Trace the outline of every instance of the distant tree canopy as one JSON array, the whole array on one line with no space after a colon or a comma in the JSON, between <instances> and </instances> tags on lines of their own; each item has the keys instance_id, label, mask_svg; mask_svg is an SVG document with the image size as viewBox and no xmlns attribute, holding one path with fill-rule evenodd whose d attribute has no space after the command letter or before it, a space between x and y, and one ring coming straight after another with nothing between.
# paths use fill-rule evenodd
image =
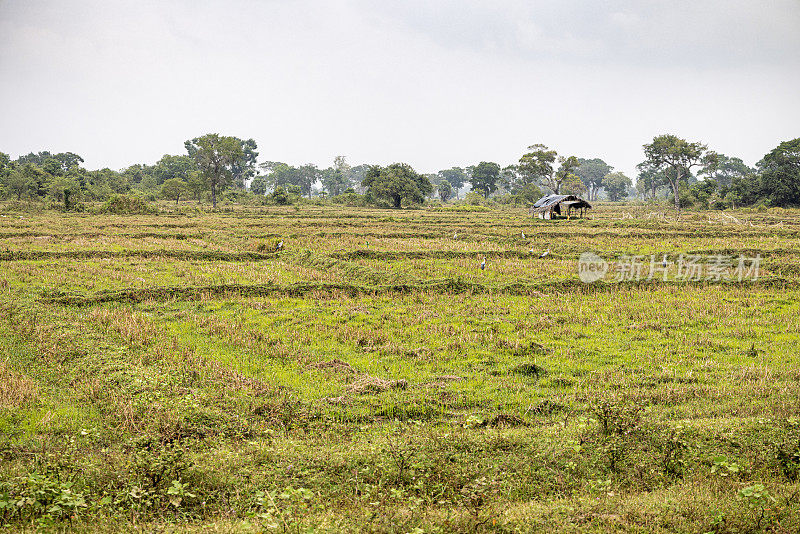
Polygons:
<instances>
[{"instance_id":1,"label":"distant tree canopy","mask_svg":"<svg viewBox=\"0 0 800 534\"><path fill-rule=\"evenodd\" d=\"M699 174L704 175L709 178L715 180L720 186L727 187L731 186L734 178L742 178L755 173L755 170L746 165L740 158L733 157L729 157L723 154L717 154L716 158L712 158L700 169Z\"/></svg>"},{"instance_id":2,"label":"distant tree canopy","mask_svg":"<svg viewBox=\"0 0 800 534\"><path fill-rule=\"evenodd\" d=\"M395 163L383 168L377 165L371 166L367 172L362 184L374 198L386 201L395 208L400 208L404 200L409 202L422 203L427 195L432 192L433 186L426 177L415 172L410 165L402 163Z\"/></svg>"},{"instance_id":3,"label":"distant tree canopy","mask_svg":"<svg viewBox=\"0 0 800 534\"><path fill-rule=\"evenodd\" d=\"M526 183L539 183L552 189L554 193L558 193L558 188L553 179L554 169L553 165L557 157L557 151L549 149L546 145L540 144L536 144L528 147L528 152L521 156L518 167L519 171L525 178Z\"/></svg>"},{"instance_id":4,"label":"distant tree canopy","mask_svg":"<svg viewBox=\"0 0 800 534\"><path fill-rule=\"evenodd\" d=\"M181 181L186 182L191 171L196 169L195 162L191 156L187 155L164 155L153 167L151 173L155 180L156 185L161 185L170 179L177 179Z\"/></svg>"},{"instance_id":5,"label":"distant tree canopy","mask_svg":"<svg viewBox=\"0 0 800 534\"><path fill-rule=\"evenodd\" d=\"M690 142L670 134L655 136L652 143L643 145L647 164L655 170L662 170L666 171L664 175L672 186L676 210L680 210L680 184L687 182L691 172L691 168L700 165L713 165L717 155L708 151L707 145L697 142Z\"/></svg>"},{"instance_id":6,"label":"distant tree canopy","mask_svg":"<svg viewBox=\"0 0 800 534\"><path fill-rule=\"evenodd\" d=\"M596 200L598 193L602 187L603 178L614 169L600 158L589 159L577 158L579 164L572 172L579 177L585 186L588 198L588 200Z\"/></svg>"},{"instance_id":7,"label":"distant tree canopy","mask_svg":"<svg viewBox=\"0 0 800 534\"><path fill-rule=\"evenodd\" d=\"M445 202L452 196L453 188L450 183L446 180L442 180L437 187L437 193L442 202Z\"/></svg>"},{"instance_id":8,"label":"distant tree canopy","mask_svg":"<svg viewBox=\"0 0 800 534\"><path fill-rule=\"evenodd\" d=\"M536 144L528 147L528 152L521 157L519 161L518 170L526 183L538 183L548 188L555 194L560 194L562 184L576 176L574 172L580 165L578 158L574 156L558 156L557 152L542 144ZM560 165L557 169L553 166L557 161Z\"/></svg>"},{"instance_id":9,"label":"distant tree canopy","mask_svg":"<svg viewBox=\"0 0 800 534\"><path fill-rule=\"evenodd\" d=\"M667 170L654 166L646 161L637 165L638 174L636 182L636 187L637 191L642 198L647 198L654 200L659 189L670 184L666 174Z\"/></svg>"},{"instance_id":10,"label":"distant tree canopy","mask_svg":"<svg viewBox=\"0 0 800 534\"><path fill-rule=\"evenodd\" d=\"M481 202L499 192L498 203L529 204L540 198L545 187L553 192L583 195L595 200L602 189L611 200L624 199L630 190L629 180L600 158L585 159L561 156L543 144L532 145L516 164L502 166L488 161L467 168L453 167L425 175L416 173L410 166L398 163L385 167L362 164L351 166L344 156L337 156L328 168L319 168L311 163L297 166L269 160L256 166L257 146L255 140L211 134L186 141L186 155L165 154L153 164L137 163L118 171L107 168L89 171L82 166L84 159L74 152L30 152L15 159L0 151L0 197L16 201L37 201L63 210L83 209L84 201L106 201L114 195L129 194L148 200L193 198L200 202L209 196L215 207L221 191L234 184L237 189L225 195L225 202L248 202L247 187L253 195L275 203L297 202L301 195L347 196L333 203L363 205L376 201L394 206L423 201L430 195L448 201L469 183L474 192L469 202ZM643 199L671 198L677 206L720 209L753 205L776 206L800 206L800 139L783 141L752 168L739 158L713 152L705 145L665 133L644 146L645 160L637 166L636 192Z\"/></svg>"},{"instance_id":11,"label":"distant tree canopy","mask_svg":"<svg viewBox=\"0 0 800 534\"><path fill-rule=\"evenodd\" d=\"M800 205L800 137L792 140L783 142L765 156L758 164L761 174L761 193L772 205L781 206Z\"/></svg>"},{"instance_id":12,"label":"distant tree canopy","mask_svg":"<svg viewBox=\"0 0 800 534\"><path fill-rule=\"evenodd\" d=\"M186 141L185 144L187 151L192 158L203 175L210 189L212 198L212 205L216 209L217 192L226 187L232 181L234 166L244 158L241 139L228 136L221 136L217 134L208 134L201 137Z\"/></svg>"},{"instance_id":13,"label":"distant tree canopy","mask_svg":"<svg viewBox=\"0 0 800 534\"><path fill-rule=\"evenodd\" d=\"M162 197L170 200L174 199L177 205L181 196L184 196L188 190L187 183L179 178L169 178L162 184L161 191Z\"/></svg>"},{"instance_id":14,"label":"distant tree canopy","mask_svg":"<svg viewBox=\"0 0 800 534\"><path fill-rule=\"evenodd\" d=\"M463 188L467 179L467 176L464 169L460 167L453 167L449 169L441 170L437 173L440 177L448 182L451 186L457 198L458 197L459 190Z\"/></svg>"},{"instance_id":15,"label":"distant tree canopy","mask_svg":"<svg viewBox=\"0 0 800 534\"><path fill-rule=\"evenodd\" d=\"M627 197L632 186L632 181L625 175L621 172L614 172L606 175L602 181L602 187L604 187L610 201L618 201Z\"/></svg>"},{"instance_id":16,"label":"distant tree canopy","mask_svg":"<svg viewBox=\"0 0 800 534\"><path fill-rule=\"evenodd\" d=\"M480 192L487 198L497 189L498 181L500 177L500 167L497 163L489 162L482 162L468 169L469 182L474 190Z\"/></svg>"},{"instance_id":17,"label":"distant tree canopy","mask_svg":"<svg viewBox=\"0 0 800 534\"><path fill-rule=\"evenodd\" d=\"M561 184L560 190L562 194L575 195L583 195L586 191L586 187L584 183L577 175L573 174L569 174L565 180Z\"/></svg>"}]
</instances>

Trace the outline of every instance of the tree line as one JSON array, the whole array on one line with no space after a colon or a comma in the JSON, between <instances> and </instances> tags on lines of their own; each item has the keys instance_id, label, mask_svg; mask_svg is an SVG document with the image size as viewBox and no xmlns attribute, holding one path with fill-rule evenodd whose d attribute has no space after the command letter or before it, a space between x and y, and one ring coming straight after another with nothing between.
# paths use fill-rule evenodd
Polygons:
<instances>
[{"instance_id":1,"label":"tree line","mask_svg":"<svg viewBox=\"0 0 800 534\"><path fill-rule=\"evenodd\" d=\"M343 156L336 157L331 167L319 168L311 163L299 166L273 161L258 163L258 145L253 139L209 134L185 141L186 154L164 156L153 165L136 164L119 171L108 169L86 170L81 156L73 153L33 152L13 160L0 151L0 192L6 199L51 201L66 210L79 209L84 201L104 201L115 195L135 195L149 200L164 199L210 201L215 208L220 196L235 202L247 199L286 204L302 196L329 197L333 202L371 204L397 208L435 198L446 202L469 190L468 197L529 206L546 193L584 195L590 202L602 197L615 202L635 195L644 200L670 200L676 207L723 208L761 204L777 206L800 205L800 138L781 143L751 169L741 159L714 152L703 143L688 141L671 134L659 135L643 146L645 160L637 166L636 183L601 159L563 155L543 144L530 145L515 164L505 166L485 161L466 167L453 167L430 174L417 173L409 164L397 163L386 166L363 164L351 166Z\"/></svg>"}]
</instances>

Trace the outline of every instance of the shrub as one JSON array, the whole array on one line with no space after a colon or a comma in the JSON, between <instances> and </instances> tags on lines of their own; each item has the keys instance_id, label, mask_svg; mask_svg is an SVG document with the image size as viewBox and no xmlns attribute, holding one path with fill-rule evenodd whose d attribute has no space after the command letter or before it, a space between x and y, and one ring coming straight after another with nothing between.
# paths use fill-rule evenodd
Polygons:
<instances>
[{"instance_id":1,"label":"shrub","mask_svg":"<svg viewBox=\"0 0 800 534\"><path fill-rule=\"evenodd\" d=\"M132 214L142 215L159 214L158 208L150 204L145 200L139 197L120 195L114 195L98 209L100 213L104 213L122 215L134 215Z\"/></svg>"}]
</instances>

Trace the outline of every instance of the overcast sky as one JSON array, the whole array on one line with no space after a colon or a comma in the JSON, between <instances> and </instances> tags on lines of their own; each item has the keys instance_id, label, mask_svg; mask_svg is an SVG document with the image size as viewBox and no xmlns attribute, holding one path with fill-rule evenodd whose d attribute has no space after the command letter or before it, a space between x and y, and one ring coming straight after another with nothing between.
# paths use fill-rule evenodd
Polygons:
<instances>
[{"instance_id":1,"label":"overcast sky","mask_svg":"<svg viewBox=\"0 0 800 534\"><path fill-rule=\"evenodd\" d=\"M135 163L155 163L164 153L181 154L186 139L213 132L257 140L261 160L329 166L336 155L346 155L351 164L407 162L423 173L490 160L504 165L516 162L529 144L544 143L562 154L601 158L633 177L636 164L643 159L641 145L661 133L673 133L753 164L781 141L800 136L800 0L586 1L552 0L326 0L192 0L144 1L0 0L0 150L15 157L33 150L72 151L84 156L86 168L122 168Z\"/></svg>"}]
</instances>

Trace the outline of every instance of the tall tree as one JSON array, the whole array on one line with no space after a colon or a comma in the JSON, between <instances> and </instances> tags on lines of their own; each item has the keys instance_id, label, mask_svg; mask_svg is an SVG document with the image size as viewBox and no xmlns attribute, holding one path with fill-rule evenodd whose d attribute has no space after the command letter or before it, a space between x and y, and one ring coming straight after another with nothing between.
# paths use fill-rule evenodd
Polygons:
<instances>
[{"instance_id":1,"label":"tall tree","mask_svg":"<svg viewBox=\"0 0 800 534\"><path fill-rule=\"evenodd\" d=\"M330 196L336 196L341 194L350 187L350 182L344 175L341 170L331 167L321 171L321 177L323 188Z\"/></svg>"},{"instance_id":2,"label":"tall tree","mask_svg":"<svg viewBox=\"0 0 800 534\"><path fill-rule=\"evenodd\" d=\"M449 182L456 195L456 198L459 198L459 190L463 188L466 180L468 179L464 169L459 167L451 167L450 169L440 170L437 174L445 180Z\"/></svg>"},{"instance_id":3,"label":"tall tree","mask_svg":"<svg viewBox=\"0 0 800 534\"><path fill-rule=\"evenodd\" d=\"M570 173L565 180L561 182L560 190L561 194L572 195L583 195L586 191L586 184L576 175Z\"/></svg>"},{"instance_id":4,"label":"tall tree","mask_svg":"<svg viewBox=\"0 0 800 534\"><path fill-rule=\"evenodd\" d=\"M632 186L632 181L625 175L621 172L614 172L606 175L602 181L602 186L604 187L610 201L618 201L628 196L628 192Z\"/></svg>"},{"instance_id":5,"label":"tall tree","mask_svg":"<svg viewBox=\"0 0 800 534\"><path fill-rule=\"evenodd\" d=\"M252 180L250 184L250 190L253 194L261 196L265 196L267 189L267 183L263 176L258 175Z\"/></svg>"},{"instance_id":6,"label":"tall tree","mask_svg":"<svg viewBox=\"0 0 800 534\"><path fill-rule=\"evenodd\" d=\"M2 183L7 193L16 197L18 201L28 194L31 188L31 179L23 173L20 169L12 169L10 172L2 176Z\"/></svg>"},{"instance_id":7,"label":"tall tree","mask_svg":"<svg viewBox=\"0 0 800 534\"><path fill-rule=\"evenodd\" d=\"M558 192L553 180L554 170L553 165L557 157L557 152L542 144L536 144L528 147L528 152L521 157L519 161L519 170L525 177L527 183L539 183L553 189L554 194ZM550 185L553 184L555 188Z\"/></svg>"},{"instance_id":8,"label":"tall tree","mask_svg":"<svg viewBox=\"0 0 800 534\"><path fill-rule=\"evenodd\" d=\"M638 175L636 181L636 190L643 199L649 198L655 200L658 190L663 187L669 185L669 181L666 176L666 172L663 168L654 167L646 161L637 165Z\"/></svg>"},{"instance_id":9,"label":"tall tree","mask_svg":"<svg viewBox=\"0 0 800 534\"><path fill-rule=\"evenodd\" d=\"M479 164L468 169L469 175L469 182L474 190L482 192L486 199L497 189L497 183L500 177L500 167L497 163L489 162L480 162Z\"/></svg>"},{"instance_id":10,"label":"tall tree","mask_svg":"<svg viewBox=\"0 0 800 534\"><path fill-rule=\"evenodd\" d=\"M307 164L298 168L295 174L295 185L299 186L302 194L307 195L310 199L311 195L312 186L320 179L321 175L320 170L313 164Z\"/></svg>"},{"instance_id":11,"label":"tall tree","mask_svg":"<svg viewBox=\"0 0 800 534\"><path fill-rule=\"evenodd\" d=\"M500 187L513 194L518 194L527 185L526 181L527 175L520 172L518 165L509 165L501 169L500 176L498 183Z\"/></svg>"},{"instance_id":12,"label":"tall tree","mask_svg":"<svg viewBox=\"0 0 800 534\"><path fill-rule=\"evenodd\" d=\"M740 158L734 157L729 157L723 154L717 154L716 158L712 158L707 164L700 169L698 174L706 176L718 182L720 186L730 187L734 178L742 178L754 174L755 170L744 163Z\"/></svg>"},{"instance_id":13,"label":"tall tree","mask_svg":"<svg viewBox=\"0 0 800 534\"><path fill-rule=\"evenodd\" d=\"M255 175L255 169L258 152L256 151L257 145L253 139L243 140L237 137L229 136L231 137L223 137L239 145L238 157L227 165L230 176L228 182L232 184L237 188L244 189L246 181L250 178ZM196 160L195 153L197 149L199 137L185 142L185 146L190 157Z\"/></svg>"},{"instance_id":14,"label":"tall tree","mask_svg":"<svg viewBox=\"0 0 800 534\"><path fill-rule=\"evenodd\" d=\"M195 200L197 200L198 204L201 203L203 194L209 189L209 186L206 177L202 171L194 170L189 173L187 181L187 188L192 194Z\"/></svg>"},{"instance_id":15,"label":"tall tree","mask_svg":"<svg viewBox=\"0 0 800 534\"><path fill-rule=\"evenodd\" d=\"M598 192L602 187L602 179L614 169L600 158L586 159L582 158L578 158L579 166L574 169L573 173L579 177L586 187L588 200L596 200Z\"/></svg>"},{"instance_id":16,"label":"tall tree","mask_svg":"<svg viewBox=\"0 0 800 534\"><path fill-rule=\"evenodd\" d=\"M663 169L667 170L666 176L672 188L676 210L680 210L679 188L681 183L687 180L691 173L691 168L703 164L709 165L715 158L715 154L709 152L707 146L698 142L690 142L671 134L655 136L652 143L643 145L647 163L657 169Z\"/></svg>"},{"instance_id":17,"label":"tall tree","mask_svg":"<svg viewBox=\"0 0 800 534\"><path fill-rule=\"evenodd\" d=\"M554 173L552 173L549 179L545 184L548 187L556 194L561 194L561 188L564 183L568 182L572 182L579 179L573 172L579 165L578 159L574 156L565 157L559 155L558 160L560 164L558 170Z\"/></svg>"},{"instance_id":18,"label":"tall tree","mask_svg":"<svg viewBox=\"0 0 800 534\"><path fill-rule=\"evenodd\" d=\"M446 202L452 195L452 187L447 180L442 180L437 187L437 192L442 202Z\"/></svg>"},{"instance_id":19,"label":"tall tree","mask_svg":"<svg viewBox=\"0 0 800 534\"><path fill-rule=\"evenodd\" d=\"M375 198L387 200L396 208L400 208L403 200L421 203L432 190L432 185L426 177L415 172L410 165L402 163L395 163L386 167L376 166L370 166L362 183Z\"/></svg>"},{"instance_id":20,"label":"tall tree","mask_svg":"<svg viewBox=\"0 0 800 534\"><path fill-rule=\"evenodd\" d=\"M173 178L183 181L188 180L189 173L196 168L195 163L192 157L187 155L164 155L153 167L152 174L155 178L156 184L160 185Z\"/></svg>"},{"instance_id":21,"label":"tall tree","mask_svg":"<svg viewBox=\"0 0 800 534\"><path fill-rule=\"evenodd\" d=\"M242 156L234 162L231 168L232 182L237 189L245 189L245 183L256 174L256 163L258 155L256 142L252 138L246 140L238 139L242 149Z\"/></svg>"},{"instance_id":22,"label":"tall tree","mask_svg":"<svg viewBox=\"0 0 800 534\"><path fill-rule=\"evenodd\" d=\"M192 156L200 170L203 174L210 189L212 198L212 204L215 209L217 191L223 189L230 183L233 178L232 168L243 156L241 141L235 137L221 136L217 134L208 134L201 137L186 141L185 145L188 153Z\"/></svg>"},{"instance_id":23,"label":"tall tree","mask_svg":"<svg viewBox=\"0 0 800 534\"><path fill-rule=\"evenodd\" d=\"M800 205L800 137L779 144L776 148L769 152L758 164L761 171L761 185L763 193L773 206L795 206Z\"/></svg>"}]
</instances>

